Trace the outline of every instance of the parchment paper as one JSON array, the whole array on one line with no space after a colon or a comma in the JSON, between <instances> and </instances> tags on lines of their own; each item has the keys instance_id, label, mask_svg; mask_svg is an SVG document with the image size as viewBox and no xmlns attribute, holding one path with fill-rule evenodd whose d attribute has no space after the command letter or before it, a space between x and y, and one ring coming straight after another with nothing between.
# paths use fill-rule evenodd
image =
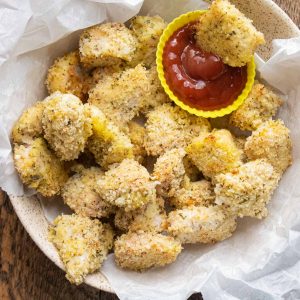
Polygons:
<instances>
[{"instance_id":1,"label":"parchment paper","mask_svg":"<svg viewBox=\"0 0 300 300\"><path fill-rule=\"evenodd\" d=\"M293 149L294 163L284 175L269 207L270 215L262 221L245 218L239 221L238 228L233 237L221 243L211 246L196 245L187 246L176 262L168 267L149 271L142 274L120 270L114 264L113 255L109 256L102 269L120 299L140 300L141 299L162 300L166 299L179 300L185 299L194 292L201 291L205 300L228 299L300 299L300 153L300 37L288 40L274 40L274 54L267 63L260 61L259 70L262 78L287 96L288 100L280 110L279 115L290 129L294 147ZM125 21L138 12L142 4L142 0L104 0L100 1L58 0L52 1L40 0L8 1L0 0L0 70L1 74L0 85L0 186L10 194L22 195L24 190L13 167L9 134L14 123L24 109L36 101L44 98L46 94L43 84L47 69L54 58L76 48L78 41L78 30L106 20ZM175 0L145 0L141 14L160 14L168 21L186 11L207 7L203 1ZM60 202L53 201L44 205L46 217L51 221L59 212L66 211Z\"/></svg>"}]
</instances>

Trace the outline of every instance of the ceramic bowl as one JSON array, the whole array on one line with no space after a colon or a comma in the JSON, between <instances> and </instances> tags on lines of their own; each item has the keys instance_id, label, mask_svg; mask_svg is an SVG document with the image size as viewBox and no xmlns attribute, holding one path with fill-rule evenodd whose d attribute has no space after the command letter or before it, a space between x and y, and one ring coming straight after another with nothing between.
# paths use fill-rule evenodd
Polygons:
<instances>
[{"instance_id":1,"label":"ceramic bowl","mask_svg":"<svg viewBox=\"0 0 300 300\"><path fill-rule=\"evenodd\" d=\"M297 26L292 21L275 3L270 0L230 0L234 4L246 15L253 20L256 27L265 34L266 41L266 45L260 48L258 52L264 59L269 59L271 52L271 43L273 39L280 38L288 38L300 36L300 32ZM35 197L20 197L10 196L12 204L20 220L31 237L45 255L50 259L58 266L63 269L63 267L55 248L47 239L47 231L48 223L44 216L42 208L39 202ZM85 283L98 289L110 292L114 292L106 278L99 272L95 274L87 276ZM145 0L143 6L142 11L151 6L151 0ZM173 0L165 0L164 6L168 2L172 3L169 7L175 4Z\"/></svg>"}]
</instances>

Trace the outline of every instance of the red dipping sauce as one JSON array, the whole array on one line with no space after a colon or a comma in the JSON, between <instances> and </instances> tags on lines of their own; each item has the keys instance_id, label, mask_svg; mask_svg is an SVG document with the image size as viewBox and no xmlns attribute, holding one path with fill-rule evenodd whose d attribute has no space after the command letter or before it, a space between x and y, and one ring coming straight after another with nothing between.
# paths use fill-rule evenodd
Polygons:
<instances>
[{"instance_id":1,"label":"red dipping sauce","mask_svg":"<svg viewBox=\"0 0 300 300\"><path fill-rule=\"evenodd\" d=\"M191 107L202 110L214 110L226 107L234 102L244 89L247 81L247 66L239 68L229 66L223 63L220 57L211 53L206 52L196 46L194 38L193 22L188 24L174 32L170 39L166 42L163 54L163 64L166 81L172 91L182 102Z\"/></svg>"}]
</instances>

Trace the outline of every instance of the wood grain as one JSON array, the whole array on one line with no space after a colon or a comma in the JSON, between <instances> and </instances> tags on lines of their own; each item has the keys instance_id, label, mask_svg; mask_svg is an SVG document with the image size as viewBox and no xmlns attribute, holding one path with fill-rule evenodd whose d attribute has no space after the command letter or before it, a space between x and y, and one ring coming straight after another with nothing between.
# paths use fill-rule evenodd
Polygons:
<instances>
[{"instance_id":1,"label":"wood grain","mask_svg":"<svg viewBox=\"0 0 300 300\"><path fill-rule=\"evenodd\" d=\"M37 247L26 232L16 216L7 196L0 190L0 214L1 218L0 225L0 299L4 300L9 299L33 300L38 299L46 300L73 299L88 299L113 300L119 299L114 295L99 291L86 285L82 285L78 287L72 285L64 278L64 273L51 262ZM300 27L300 1L290 0L274 0L294 21ZM198 293L189 298L192 300L198 300L202 299Z\"/></svg>"}]
</instances>

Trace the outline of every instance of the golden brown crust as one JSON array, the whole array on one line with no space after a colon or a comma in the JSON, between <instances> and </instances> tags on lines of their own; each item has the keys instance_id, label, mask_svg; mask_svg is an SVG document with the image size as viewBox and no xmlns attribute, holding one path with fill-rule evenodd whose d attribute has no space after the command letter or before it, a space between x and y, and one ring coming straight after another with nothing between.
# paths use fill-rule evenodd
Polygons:
<instances>
[{"instance_id":1,"label":"golden brown crust","mask_svg":"<svg viewBox=\"0 0 300 300\"><path fill-rule=\"evenodd\" d=\"M204 132L208 132L210 129L210 125L207 119L206 119L192 115L176 106L174 107L169 104L164 104L157 107L147 115L148 118L145 126L146 128L145 147L148 154L155 156L164 154L168 150L175 148L184 148L190 143L193 138Z\"/></svg>"},{"instance_id":2,"label":"golden brown crust","mask_svg":"<svg viewBox=\"0 0 300 300\"><path fill-rule=\"evenodd\" d=\"M199 207L193 206L179 210L176 210L170 213L168 217L168 233L176 238L182 243L214 243L230 237L236 228L236 216L228 216L219 206Z\"/></svg>"},{"instance_id":3,"label":"golden brown crust","mask_svg":"<svg viewBox=\"0 0 300 300\"><path fill-rule=\"evenodd\" d=\"M63 94L59 92L55 92L44 100L45 102L45 107L43 113L42 121L45 139L47 140L50 146L55 152L60 159L68 161L69 160L77 159L80 153L83 152L88 138L92 134L91 121L88 114L86 105L83 105L79 98L71 94Z\"/></svg>"},{"instance_id":4,"label":"golden brown crust","mask_svg":"<svg viewBox=\"0 0 300 300\"><path fill-rule=\"evenodd\" d=\"M269 163L271 163L277 172L282 173L292 164L292 144L290 136L290 131L284 124L280 119L275 121L271 120L260 125L256 131L255 130L249 138L248 136L245 146L245 152L248 158L248 159L252 160L256 159L263 158L267 159Z\"/></svg>"},{"instance_id":5,"label":"golden brown crust","mask_svg":"<svg viewBox=\"0 0 300 300\"><path fill-rule=\"evenodd\" d=\"M72 283L77 285L82 283L86 275L94 272L100 268L113 244L113 238L114 234L110 226L106 224L102 224L99 220L82 217L74 214L72 215L62 215L57 217L49 228L49 240L54 244L57 249L61 259L65 266L66 272L66 278Z\"/></svg>"},{"instance_id":6,"label":"golden brown crust","mask_svg":"<svg viewBox=\"0 0 300 300\"><path fill-rule=\"evenodd\" d=\"M268 120L272 118L276 113L278 109L283 103L282 99L270 90L266 88L263 84L258 83L253 86L250 94L241 106L235 111L231 114L230 119L230 124L235 126L243 130L247 130L251 131L257 129L259 125Z\"/></svg>"},{"instance_id":7,"label":"golden brown crust","mask_svg":"<svg viewBox=\"0 0 300 300\"><path fill-rule=\"evenodd\" d=\"M132 59L136 48L137 43L136 39L129 29L124 26L126 25L119 23L107 23L99 25L87 29L81 34L79 42L79 47L80 59L84 66L88 68L117 65L125 61L129 63Z\"/></svg>"},{"instance_id":8,"label":"golden brown crust","mask_svg":"<svg viewBox=\"0 0 300 300\"><path fill-rule=\"evenodd\" d=\"M122 208L126 211L134 210L144 205L155 198L156 193L155 188L156 182L151 182L148 170L139 164L139 163L132 159L124 159L119 165L113 166L110 170L106 172L104 177L97 182L97 191L103 199L112 205Z\"/></svg>"},{"instance_id":9,"label":"golden brown crust","mask_svg":"<svg viewBox=\"0 0 300 300\"><path fill-rule=\"evenodd\" d=\"M226 172L240 165L241 163L241 156L242 152L237 147L234 141L232 134L228 130L224 129L214 130L210 133L204 134L199 137L194 139L192 142L186 149L188 156L204 175L213 179L217 174Z\"/></svg>"},{"instance_id":10,"label":"golden brown crust","mask_svg":"<svg viewBox=\"0 0 300 300\"><path fill-rule=\"evenodd\" d=\"M63 164L54 154L54 153L47 148L47 144L43 138L37 138L32 140L29 144L21 145L15 145L14 150L14 163L23 183L31 188L35 189L44 196L52 196L60 193L61 189L67 180L68 176Z\"/></svg>"},{"instance_id":11,"label":"golden brown crust","mask_svg":"<svg viewBox=\"0 0 300 300\"><path fill-rule=\"evenodd\" d=\"M221 174L216 177L216 185L215 189L216 197L216 203L220 205L225 205L234 214L236 214L240 217L248 216L260 219L266 217L268 213L266 205L270 200L273 192L277 187L280 176L269 163L265 160L260 159L260 160L251 161L243 165L229 173Z\"/></svg>"},{"instance_id":12,"label":"golden brown crust","mask_svg":"<svg viewBox=\"0 0 300 300\"><path fill-rule=\"evenodd\" d=\"M240 67L246 65L251 59L257 47L265 42L263 33L257 31L253 25L251 20L247 19L242 13L226 0L215 0L208 11L200 17L199 23L195 26L196 30L196 42L202 49L219 55L226 64L235 67Z\"/></svg>"},{"instance_id":13,"label":"golden brown crust","mask_svg":"<svg viewBox=\"0 0 300 300\"><path fill-rule=\"evenodd\" d=\"M175 261L182 248L181 247L180 243L171 237L165 236L161 234L149 232L148 233L142 232L124 234L115 241L115 262L122 268L138 271L142 271L150 268L163 266L171 263Z\"/></svg>"}]
</instances>

